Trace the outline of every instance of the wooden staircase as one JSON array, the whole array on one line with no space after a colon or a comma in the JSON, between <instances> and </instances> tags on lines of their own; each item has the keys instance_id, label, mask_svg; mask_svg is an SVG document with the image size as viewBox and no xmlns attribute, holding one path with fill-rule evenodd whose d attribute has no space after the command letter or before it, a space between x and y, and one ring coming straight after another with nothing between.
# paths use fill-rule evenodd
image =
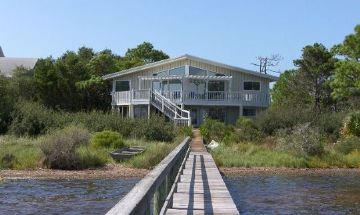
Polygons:
<instances>
[{"instance_id":1,"label":"wooden staircase","mask_svg":"<svg viewBox=\"0 0 360 215\"><path fill-rule=\"evenodd\" d=\"M189 126L191 125L191 121L190 112L186 110L181 108L169 99L162 95L158 92L154 91L151 91L150 99L150 103L156 108L173 121L177 125L185 126Z\"/></svg>"}]
</instances>

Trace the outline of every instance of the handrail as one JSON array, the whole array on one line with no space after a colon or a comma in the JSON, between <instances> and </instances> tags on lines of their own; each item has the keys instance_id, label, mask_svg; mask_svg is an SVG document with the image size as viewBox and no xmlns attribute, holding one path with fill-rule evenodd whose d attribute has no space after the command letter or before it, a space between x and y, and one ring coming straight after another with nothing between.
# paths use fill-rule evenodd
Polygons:
<instances>
[{"instance_id":1,"label":"handrail","mask_svg":"<svg viewBox=\"0 0 360 215\"><path fill-rule=\"evenodd\" d=\"M189 118L190 116L190 112L186 110L180 108L169 99L162 95L158 92L154 91L152 91L154 95L167 102L163 104L166 105L170 108L175 108L174 112L175 114L175 119L178 115L180 119ZM187 117L183 117L183 116L177 113L177 111L183 112L186 113Z\"/></svg>"},{"instance_id":2,"label":"handrail","mask_svg":"<svg viewBox=\"0 0 360 215\"><path fill-rule=\"evenodd\" d=\"M186 137L180 145L178 146L168 155L149 173L139 182L135 186L127 195L123 198L112 208L107 212L107 215L126 214L155 214L159 213L161 208L164 203L176 176L183 161L186 157L187 152L189 149L190 137ZM151 208L151 201L154 201L153 208Z\"/></svg>"}]
</instances>

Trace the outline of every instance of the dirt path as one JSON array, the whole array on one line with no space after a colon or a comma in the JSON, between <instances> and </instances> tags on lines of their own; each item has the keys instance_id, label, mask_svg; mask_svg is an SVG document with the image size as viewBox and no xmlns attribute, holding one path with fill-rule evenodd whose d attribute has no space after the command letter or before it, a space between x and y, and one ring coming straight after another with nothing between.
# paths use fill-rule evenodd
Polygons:
<instances>
[{"instance_id":1,"label":"dirt path","mask_svg":"<svg viewBox=\"0 0 360 215\"><path fill-rule=\"evenodd\" d=\"M202 136L201 138L200 130L198 129L194 129L193 132L193 136L191 144L191 151L194 152L202 152L207 151L203 143Z\"/></svg>"}]
</instances>

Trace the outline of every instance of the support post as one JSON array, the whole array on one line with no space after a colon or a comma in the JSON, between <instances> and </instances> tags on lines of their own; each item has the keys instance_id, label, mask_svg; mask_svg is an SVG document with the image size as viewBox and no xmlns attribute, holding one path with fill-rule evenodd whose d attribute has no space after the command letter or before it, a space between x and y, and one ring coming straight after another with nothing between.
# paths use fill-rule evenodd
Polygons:
<instances>
[{"instance_id":1,"label":"support post","mask_svg":"<svg viewBox=\"0 0 360 215\"><path fill-rule=\"evenodd\" d=\"M243 107L241 104L239 107L239 117L243 116Z\"/></svg>"},{"instance_id":2,"label":"support post","mask_svg":"<svg viewBox=\"0 0 360 215\"><path fill-rule=\"evenodd\" d=\"M150 110L151 112L150 104L148 104L148 119L150 119Z\"/></svg>"}]
</instances>

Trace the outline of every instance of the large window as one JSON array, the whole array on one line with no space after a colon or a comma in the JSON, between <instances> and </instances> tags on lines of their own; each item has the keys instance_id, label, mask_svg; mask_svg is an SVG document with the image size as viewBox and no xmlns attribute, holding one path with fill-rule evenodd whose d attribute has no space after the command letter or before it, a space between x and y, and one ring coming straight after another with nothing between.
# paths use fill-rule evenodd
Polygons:
<instances>
[{"instance_id":1,"label":"large window","mask_svg":"<svg viewBox=\"0 0 360 215\"><path fill-rule=\"evenodd\" d=\"M213 119L218 120L222 122L225 122L226 118L226 111L222 108L210 108L208 114L209 117Z\"/></svg>"},{"instance_id":2,"label":"large window","mask_svg":"<svg viewBox=\"0 0 360 215\"><path fill-rule=\"evenodd\" d=\"M169 80L169 91L181 91L181 81L179 80Z\"/></svg>"},{"instance_id":3,"label":"large window","mask_svg":"<svg viewBox=\"0 0 360 215\"><path fill-rule=\"evenodd\" d=\"M168 71L161 71L163 72L159 72L152 75L155 76L160 76L158 77L167 76L168 75Z\"/></svg>"},{"instance_id":4,"label":"large window","mask_svg":"<svg viewBox=\"0 0 360 215\"><path fill-rule=\"evenodd\" d=\"M256 109L252 108L243 108L243 116L256 116Z\"/></svg>"},{"instance_id":5,"label":"large window","mask_svg":"<svg viewBox=\"0 0 360 215\"><path fill-rule=\"evenodd\" d=\"M225 82L223 81L209 81L208 84L208 91L225 91Z\"/></svg>"},{"instance_id":6,"label":"large window","mask_svg":"<svg viewBox=\"0 0 360 215\"><path fill-rule=\"evenodd\" d=\"M130 89L130 81L116 81L115 84L115 91L119 92L124 91L129 91Z\"/></svg>"},{"instance_id":7,"label":"large window","mask_svg":"<svg viewBox=\"0 0 360 215\"><path fill-rule=\"evenodd\" d=\"M249 90L260 91L260 82L246 81L244 83L244 90Z\"/></svg>"},{"instance_id":8,"label":"large window","mask_svg":"<svg viewBox=\"0 0 360 215\"><path fill-rule=\"evenodd\" d=\"M203 75L203 76L207 75L206 70L201 69L196 67L189 66L189 75Z\"/></svg>"},{"instance_id":9,"label":"large window","mask_svg":"<svg viewBox=\"0 0 360 215\"><path fill-rule=\"evenodd\" d=\"M181 67L180 67L169 70L169 75L185 75L185 67L183 66Z\"/></svg>"}]
</instances>

